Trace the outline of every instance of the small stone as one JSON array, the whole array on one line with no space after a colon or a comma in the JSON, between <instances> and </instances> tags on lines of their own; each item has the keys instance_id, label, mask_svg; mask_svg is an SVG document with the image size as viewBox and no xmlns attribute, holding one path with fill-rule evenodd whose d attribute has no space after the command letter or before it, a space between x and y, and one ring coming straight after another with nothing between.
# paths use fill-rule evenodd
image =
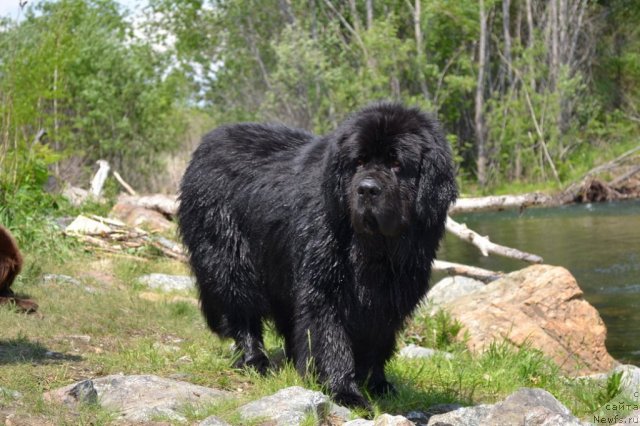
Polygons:
<instances>
[{"instance_id":1,"label":"small stone","mask_svg":"<svg viewBox=\"0 0 640 426\"><path fill-rule=\"evenodd\" d=\"M477 405L479 406L467 407L463 407L453 411L433 416L429 419L428 426L439 426L443 425L454 426L484 426L488 424L485 421L492 407L489 405Z\"/></svg>"},{"instance_id":2,"label":"small stone","mask_svg":"<svg viewBox=\"0 0 640 426\"><path fill-rule=\"evenodd\" d=\"M374 422L374 426L414 426L414 423L404 417L399 415L395 416L388 414L382 414L376 418Z\"/></svg>"},{"instance_id":3,"label":"small stone","mask_svg":"<svg viewBox=\"0 0 640 426\"><path fill-rule=\"evenodd\" d=\"M239 408L239 412L243 420L248 421L254 419L265 418L274 421L276 426L297 426L309 414L322 418L329 413L331 407L329 397L320 392L308 390L298 386L294 386L280 390L274 394L249 403Z\"/></svg>"},{"instance_id":4,"label":"small stone","mask_svg":"<svg viewBox=\"0 0 640 426\"><path fill-rule=\"evenodd\" d=\"M137 281L142 284L150 288L168 292L173 291L187 291L195 289L195 279L189 276L173 275L153 273L139 277Z\"/></svg>"},{"instance_id":5,"label":"small stone","mask_svg":"<svg viewBox=\"0 0 640 426\"><path fill-rule=\"evenodd\" d=\"M450 353L442 351L438 351L430 348L421 347L413 344L411 344L404 347L400 350L398 354L400 357L413 359L414 358L428 358L432 357L436 355L440 355L447 359L452 359L453 355Z\"/></svg>"},{"instance_id":6,"label":"small stone","mask_svg":"<svg viewBox=\"0 0 640 426\"><path fill-rule=\"evenodd\" d=\"M66 337L71 340L78 341L85 343L90 343L91 339L91 337L87 335L70 335Z\"/></svg>"},{"instance_id":7,"label":"small stone","mask_svg":"<svg viewBox=\"0 0 640 426\"><path fill-rule=\"evenodd\" d=\"M430 416L427 413L420 411L415 410L405 414L406 418L414 423L418 426L427 425Z\"/></svg>"},{"instance_id":8,"label":"small stone","mask_svg":"<svg viewBox=\"0 0 640 426\"><path fill-rule=\"evenodd\" d=\"M355 419L344 423L342 426L374 426L374 421L372 420L359 419Z\"/></svg>"},{"instance_id":9,"label":"small stone","mask_svg":"<svg viewBox=\"0 0 640 426\"><path fill-rule=\"evenodd\" d=\"M63 353L52 351L46 351L45 353L45 357L55 359L60 359L64 358L65 355Z\"/></svg>"},{"instance_id":10,"label":"small stone","mask_svg":"<svg viewBox=\"0 0 640 426\"><path fill-rule=\"evenodd\" d=\"M470 278L461 276L445 277L429 289L425 300L430 310L438 307L443 304L452 302L461 297L465 296L485 287L483 282Z\"/></svg>"},{"instance_id":11,"label":"small stone","mask_svg":"<svg viewBox=\"0 0 640 426\"><path fill-rule=\"evenodd\" d=\"M23 397L22 393L21 393L17 391L0 387L0 398L4 397L5 398L15 399L14 400L20 399Z\"/></svg>"},{"instance_id":12,"label":"small stone","mask_svg":"<svg viewBox=\"0 0 640 426\"><path fill-rule=\"evenodd\" d=\"M85 380L75 385L68 393L72 398L81 403L88 404L93 404L97 403L98 395L93 383L91 380Z\"/></svg>"},{"instance_id":13,"label":"small stone","mask_svg":"<svg viewBox=\"0 0 640 426\"><path fill-rule=\"evenodd\" d=\"M43 282L45 285L62 284L73 285L78 286L82 286L82 283L77 279L67 275L57 274L44 274L43 277Z\"/></svg>"},{"instance_id":14,"label":"small stone","mask_svg":"<svg viewBox=\"0 0 640 426\"><path fill-rule=\"evenodd\" d=\"M231 426L230 424L219 418L215 416L211 416L198 423L198 426Z\"/></svg>"},{"instance_id":15,"label":"small stone","mask_svg":"<svg viewBox=\"0 0 640 426\"><path fill-rule=\"evenodd\" d=\"M157 342L156 342L151 346L157 351L163 353L175 353L180 351L181 349L180 347L173 345L168 345Z\"/></svg>"},{"instance_id":16,"label":"small stone","mask_svg":"<svg viewBox=\"0 0 640 426\"><path fill-rule=\"evenodd\" d=\"M329 411L329 415L333 417L337 418L343 421L346 421L351 418L352 414L351 410L343 406L338 405L334 403L331 403L330 406Z\"/></svg>"}]
</instances>

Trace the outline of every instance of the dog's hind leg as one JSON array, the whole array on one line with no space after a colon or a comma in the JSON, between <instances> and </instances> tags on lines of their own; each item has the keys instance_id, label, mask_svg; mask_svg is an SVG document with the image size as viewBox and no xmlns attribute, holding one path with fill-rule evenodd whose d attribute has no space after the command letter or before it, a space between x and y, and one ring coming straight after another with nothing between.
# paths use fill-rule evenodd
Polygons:
<instances>
[{"instance_id":1,"label":"dog's hind leg","mask_svg":"<svg viewBox=\"0 0 640 426\"><path fill-rule=\"evenodd\" d=\"M233 221L229 220L222 224L218 223L205 227L213 232L198 234L198 241L193 244L186 244L190 247L191 261L196 277L200 293L201 309L210 328L220 336L234 339L239 357L234 365L240 367L248 366L264 373L269 363L265 354L262 333L262 321L268 311L268 304L265 297L260 290L259 280L254 269L248 244Z\"/></svg>"}]
</instances>

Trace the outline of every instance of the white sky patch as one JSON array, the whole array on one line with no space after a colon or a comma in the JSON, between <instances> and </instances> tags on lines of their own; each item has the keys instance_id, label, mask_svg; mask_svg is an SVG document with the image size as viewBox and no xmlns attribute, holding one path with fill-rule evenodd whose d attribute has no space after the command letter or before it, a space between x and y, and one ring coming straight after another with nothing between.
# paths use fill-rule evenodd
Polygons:
<instances>
[{"instance_id":1,"label":"white sky patch","mask_svg":"<svg viewBox=\"0 0 640 426\"><path fill-rule=\"evenodd\" d=\"M24 12L28 6L33 6L42 2L40 0L22 0L22 3L26 3L23 10L20 6L21 0L0 0L0 17L7 17L17 21L24 17ZM147 0L117 0L118 3L131 12L131 14L136 14L141 12L141 11L147 4Z\"/></svg>"}]
</instances>

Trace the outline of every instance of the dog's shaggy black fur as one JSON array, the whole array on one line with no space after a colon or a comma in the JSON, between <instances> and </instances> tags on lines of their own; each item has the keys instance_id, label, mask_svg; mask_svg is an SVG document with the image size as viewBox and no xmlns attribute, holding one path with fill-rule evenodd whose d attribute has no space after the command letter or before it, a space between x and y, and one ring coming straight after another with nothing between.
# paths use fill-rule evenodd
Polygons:
<instances>
[{"instance_id":1,"label":"dog's shaggy black fur","mask_svg":"<svg viewBox=\"0 0 640 426\"><path fill-rule=\"evenodd\" d=\"M324 138L279 125L241 124L221 127L206 135L194 153L181 184L179 223L199 288L202 310L210 328L221 336L233 338L241 352L239 363L264 371L268 364L263 348L262 321L270 317L285 340L286 353L303 375L311 366L338 402L352 406L369 406L358 386L365 385L374 395L393 390L385 378L384 365L394 351L396 335L426 292L432 262L444 230L447 211L457 194L451 152L437 120L417 110L390 103L377 103L354 114L335 131Z\"/></svg>"}]
</instances>

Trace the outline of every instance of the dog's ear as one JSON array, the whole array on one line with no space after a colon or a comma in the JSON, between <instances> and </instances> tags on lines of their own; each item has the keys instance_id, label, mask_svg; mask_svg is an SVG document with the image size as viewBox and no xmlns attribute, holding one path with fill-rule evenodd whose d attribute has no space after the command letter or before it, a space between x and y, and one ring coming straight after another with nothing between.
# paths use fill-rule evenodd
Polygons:
<instances>
[{"instance_id":1,"label":"dog's ear","mask_svg":"<svg viewBox=\"0 0 640 426\"><path fill-rule=\"evenodd\" d=\"M340 147L344 142L347 136L339 136L329 141L329 146L326 153L322 186L327 209L327 213L331 216L331 220L335 220L340 221L348 216L348 204L346 190L346 166L340 154Z\"/></svg>"},{"instance_id":2,"label":"dog's ear","mask_svg":"<svg viewBox=\"0 0 640 426\"><path fill-rule=\"evenodd\" d=\"M458 192L451 150L442 131L438 127L430 129L428 149L422 152L419 181L416 202L416 212L421 221L429 228L435 226L443 226L450 206L456 200Z\"/></svg>"}]
</instances>

